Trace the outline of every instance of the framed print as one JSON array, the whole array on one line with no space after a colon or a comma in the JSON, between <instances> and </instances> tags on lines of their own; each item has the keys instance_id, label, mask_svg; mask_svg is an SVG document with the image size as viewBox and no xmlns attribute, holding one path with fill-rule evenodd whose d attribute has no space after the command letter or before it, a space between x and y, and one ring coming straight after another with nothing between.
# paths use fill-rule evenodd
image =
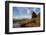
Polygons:
<instances>
[{"instance_id":1,"label":"framed print","mask_svg":"<svg viewBox=\"0 0 46 35\"><path fill-rule=\"evenodd\" d=\"M45 3L32 2L26 2L14 1L6 1L5 4L5 32L6 34L10 34L23 33L27 33L40 32L44 32L45 30Z\"/></svg>"}]
</instances>

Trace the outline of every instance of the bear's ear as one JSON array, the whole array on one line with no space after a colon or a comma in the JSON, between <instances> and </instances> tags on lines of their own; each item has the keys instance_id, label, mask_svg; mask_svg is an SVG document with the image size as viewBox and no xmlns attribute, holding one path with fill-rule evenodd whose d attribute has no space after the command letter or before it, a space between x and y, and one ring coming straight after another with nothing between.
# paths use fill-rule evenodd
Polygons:
<instances>
[{"instance_id":1,"label":"bear's ear","mask_svg":"<svg viewBox=\"0 0 46 35\"><path fill-rule=\"evenodd\" d=\"M39 11L38 16L40 16L40 12Z\"/></svg>"},{"instance_id":2,"label":"bear's ear","mask_svg":"<svg viewBox=\"0 0 46 35\"><path fill-rule=\"evenodd\" d=\"M38 17L37 16L35 12L34 11L32 14L32 18Z\"/></svg>"}]
</instances>

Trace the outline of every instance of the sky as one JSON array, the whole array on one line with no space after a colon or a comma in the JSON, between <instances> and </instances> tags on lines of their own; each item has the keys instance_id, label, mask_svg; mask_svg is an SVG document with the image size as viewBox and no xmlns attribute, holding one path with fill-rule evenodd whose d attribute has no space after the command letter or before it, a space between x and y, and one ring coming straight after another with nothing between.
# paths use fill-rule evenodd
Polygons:
<instances>
[{"instance_id":1,"label":"sky","mask_svg":"<svg viewBox=\"0 0 46 35\"><path fill-rule=\"evenodd\" d=\"M31 19L29 18L33 18L31 17L32 15L32 11L34 11L37 15L40 11L40 8L28 7L13 7L13 16L17 18L18 19L27 18Z\"/></svg>"}]
</instances>

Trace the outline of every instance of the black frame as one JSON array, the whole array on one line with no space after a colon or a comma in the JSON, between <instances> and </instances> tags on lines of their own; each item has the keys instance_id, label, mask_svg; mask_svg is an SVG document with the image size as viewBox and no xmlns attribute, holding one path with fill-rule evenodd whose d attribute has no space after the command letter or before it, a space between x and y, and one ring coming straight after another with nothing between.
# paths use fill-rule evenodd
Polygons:
<instances>
[{"instance_id":1,"label":"black frame","mask_svg":"<svg viewBox=\"0 0 46 35\"><path fill-rule=\"evenodd\" d=\"M5 1L5 34L13 34L24 33L29 33L40 32L45 32L45 3L41 3L35 2L27 2L15 1ZM43 5L44 10L43 11L44 14L42 15L44 16L43 19L44 19L43 22L44 22L43 26L43 30L37 31L30 31L18 32L9 32L9 3L17 3L28 4L32 4Z\"/></svg>"}]
</instances>

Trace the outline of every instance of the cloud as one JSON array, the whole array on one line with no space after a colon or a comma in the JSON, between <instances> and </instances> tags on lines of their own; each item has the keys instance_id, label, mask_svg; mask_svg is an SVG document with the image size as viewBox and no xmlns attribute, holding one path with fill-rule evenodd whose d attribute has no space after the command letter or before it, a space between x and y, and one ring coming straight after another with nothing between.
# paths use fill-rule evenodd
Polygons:
<instances>
[{"instance_id":1,"label":"cloud","mask_svg":"<svg viewBox=\"0 0 46 35\"><path fill-rule=\"evenodd\" d=\"M23 19L28 18L26 19L31 19L33 17L29 16L25 15L26 16L15 16L17 17L13 16L14 19Z\"/></svg>"}]
</instances>

